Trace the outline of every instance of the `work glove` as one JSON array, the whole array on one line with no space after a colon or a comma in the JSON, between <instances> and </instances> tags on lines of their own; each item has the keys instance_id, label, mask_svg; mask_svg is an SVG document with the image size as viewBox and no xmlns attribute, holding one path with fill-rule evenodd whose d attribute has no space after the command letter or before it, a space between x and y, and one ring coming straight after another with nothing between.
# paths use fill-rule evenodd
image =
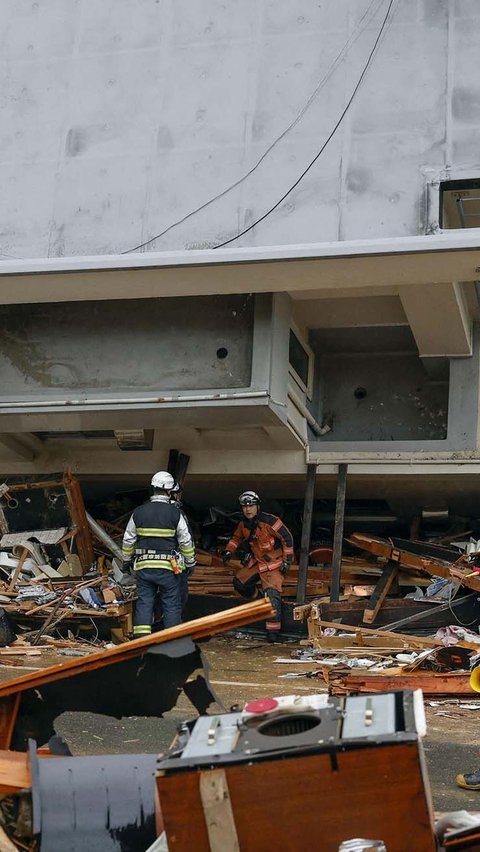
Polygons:
<instances>
[{"instance_id":1,"label":"work glove","mask_svg":"<svg viewBox=\"0 0 480 852\"><path fill-rule=\"evenodd\" d=\"M222 552L222 556L223 564L226 566L231 559L233 555L230 551L225 550Z\"/></svg>"},{"instance_id":2,"label":"work glove","mask_svg":"<svg viewBox=\"0 0 480 852\"><path fill-rule=\"evenodd\" d=\"M124 560L122 567L122 570L124 574L128 574L133 572L134 563L133 559Z\"/></svg>"},{"instance_id":3,"label":"work glove","mask_svg":"<svg viewBox=\"0 0 480 852\"><path fill-rule=\"evenodd\" d=\"M289 573L290 569L290 563L284 560L280 569L281 574L285 576Z\"/></svg>"}]
</instances>

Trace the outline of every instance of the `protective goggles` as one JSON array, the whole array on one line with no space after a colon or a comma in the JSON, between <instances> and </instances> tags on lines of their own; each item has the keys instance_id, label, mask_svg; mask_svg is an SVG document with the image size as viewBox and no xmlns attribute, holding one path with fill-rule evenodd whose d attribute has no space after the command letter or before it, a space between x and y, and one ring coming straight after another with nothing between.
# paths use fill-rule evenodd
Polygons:
<instances>
[{"instance_id":1,"label":"protective goggles","mask_svg":"<svg viewBox=\"0 0 480 852\"><path fill-rule=\"evenodd\" d=\"M251 496L253 497L247 496L249 497L241 497L239 498L239 502L241 506L250 506L259 505L259 501L258 498Z\"/></svg>"}]
</instances>

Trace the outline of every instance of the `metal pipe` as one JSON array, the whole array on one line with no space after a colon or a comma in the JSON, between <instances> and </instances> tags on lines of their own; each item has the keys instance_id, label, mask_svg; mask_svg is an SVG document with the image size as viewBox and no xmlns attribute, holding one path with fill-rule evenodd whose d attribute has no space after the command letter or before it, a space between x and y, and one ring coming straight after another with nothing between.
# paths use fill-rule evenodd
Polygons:
<instances>
[{"instance_id":1,"label":"metal pipe","mask_svg":"<svg viewBox=\"0 0 480 852\"><path fill-rule=\"evenodd\" d=\"M344 463L339 463L338 468L337 491L334 532L333 555L331 574L330 602L338 602L340 595L341 564L344 528L346 488L347 483L348 465Z\"/></svg>"},{"instance_id":2,"label":"metal pipe","mask_svg":"<svg viewBox=\"0 0 480 852\"><path fill-rule=\"evenodd\" d=\"M6 402L1 400L0 408L4 409L15 408L43 408L54 407L116 405L157 404L161 403L200 402L258 398L265 398L269 397L268 391L249 391L243 392L175 396L155 397L140 397L100 399L94 397L86 399L41 400Z\"/></svg>"},{"instance_id":3,"label":"metal pipe","mask_svg":"<svg viewBox=\"0 0 480 852\"><path fill-rule=\"evenodd\" d=\"M99 540L108 548L115 558L119 560L121 566L123 563L123 557L121 549L108 534L93 518L87 511L86 513L87 520L91 529Z\"/></svg>"},{"instance_id":4,"label":"metal pipe","mask_svg":"<svg viewBox=\"0 0 480 852\"><path fill-rule=\"evenodd\" d=\"M306 485L304 503L300 553L297 583L297 591L296 600L297 604L304 604L306 599L306 594L311 533L315 490L317 464L308 464L307 468Z\"/></svg>"},{"instance_id":5,"label":"metal pipe","mask_svg":"<svg viewBox=\"0 0 480 852\"><path fill-rule=\"evenodd\" d=\"M316 435L320 437L331 431L331 427L328 425L321 426L298 396L293 389L289 385L288 390L288 395L294 404L305 418Z\"/></svg>"}]
</instances>

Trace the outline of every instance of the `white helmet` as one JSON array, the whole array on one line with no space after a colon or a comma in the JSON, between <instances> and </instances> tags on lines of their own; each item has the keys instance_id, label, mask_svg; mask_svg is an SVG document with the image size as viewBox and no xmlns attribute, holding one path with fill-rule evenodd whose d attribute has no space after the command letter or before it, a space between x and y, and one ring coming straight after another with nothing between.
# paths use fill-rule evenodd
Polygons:
<instances>
[{"instance_id":1,"label":"white helmet","mask_svg":"<svg viewBox=\"0 0 480 852\"><path fill-rule=\"evenodd\" d=\"M162 489L168 491L173 489L175 483L173 476L169 472L165 471L159 471L154 474L151 481L151 485L155 488Z\"/></svg>"},{"instance_id":2,"label":"white helmet","mask_svg":"<svg viewBox=\"0 0 480 852\"><path fill-rule=\"evenodd\" d=\"M241 506L250 506L255 505L260 506L260 499L257 493L251 491L247 491L242 493L239 497L239 502Z\"/></svg>"}]
</instances>

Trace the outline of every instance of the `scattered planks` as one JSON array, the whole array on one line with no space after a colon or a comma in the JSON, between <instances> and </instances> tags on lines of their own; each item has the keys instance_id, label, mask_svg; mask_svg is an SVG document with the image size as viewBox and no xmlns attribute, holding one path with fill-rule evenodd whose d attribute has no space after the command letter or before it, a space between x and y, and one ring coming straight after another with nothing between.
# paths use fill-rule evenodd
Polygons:
<instances>
[{"instance_id":1,"label":"scattered planks","mask_svg":"<svg viewBox=\"0 0 480 852\"><path fill-rule=\"evenodd\" d=\"M197 566L194 573L189 580L189 594L200 595L213 594L237 597L232 585L233 576L241 567L241 563L234 559L225 567L220 556L198 549L196 554ZM341 583L342 587L360 585L374 585L383 578L383 566L361 558L346 557L342 560ZM308 597L321 597L329 594L332 574L331 567L310 565L308 569L308 575L306 593ZM296 596L298 577L298 565L294 564L284 579L283 597L287 598ZM397 572L397 579L400 586L428 585L431 579L419 576L413 577L402 572Z\"/></svg>"}]
</instances>

